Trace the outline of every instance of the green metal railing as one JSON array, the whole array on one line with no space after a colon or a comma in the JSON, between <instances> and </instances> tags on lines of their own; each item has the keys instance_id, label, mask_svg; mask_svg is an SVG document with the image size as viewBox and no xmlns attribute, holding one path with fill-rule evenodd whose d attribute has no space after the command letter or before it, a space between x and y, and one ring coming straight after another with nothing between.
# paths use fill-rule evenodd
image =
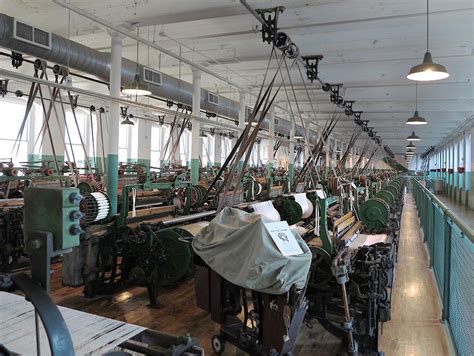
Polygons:
<instances>
[{"instance_id":1,"label":"green metal railing","mask_svg":"<svg viewBox=\"0 0 474 356\"><path fill-rule=\"evenodd\" d=\"M432 193L417 180L413 178L412 183L413 195L416 203L425 241L428 247L430 258L430 265L433 269L443 305L442 318L448 324L457 352L461 355L474 355L474 231L468 226Z\"/></svg>"}]
</instances>

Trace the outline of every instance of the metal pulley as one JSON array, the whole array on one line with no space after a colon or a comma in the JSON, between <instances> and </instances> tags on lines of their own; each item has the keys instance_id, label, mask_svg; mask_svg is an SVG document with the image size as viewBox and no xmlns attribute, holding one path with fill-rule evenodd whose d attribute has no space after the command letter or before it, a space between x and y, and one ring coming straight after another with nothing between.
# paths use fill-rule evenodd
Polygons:
<instances>
[{"instance_id":1,"label":"metal pulley","mask_svg":"<svg viewBox=\"0 0 474 356\"><path fill-rule=\"evenodd\" d=\"M394 205L396 200L396 197L388 190L380 190L375 196L375 197L383 200L387 203L389 207Z\"/></svg>"},{"instance_id":2,"label":"metal pulley","mask_svg":"<svg viewBox=\"0 0 474 356\"><path fill-rule=\"evenodd\" d=\"M91 194L91 193L100 191L100 185L98 182L94 181L83 181L79 183L78 182L77 187L82 195Z\"/></svg>"},{"instance_id":3,"label":"metal pulley","mask_svg":"<svg viewBox=\"0 0 474 356\"><path fill-rule=\"evenodd\" d=\"M164 262L159 265L159 272L161 279L161 284L168 284L175 283L183 279L190 271L192 267L192 257L193 255L191 245L182 239L184 238L193 236L186 230L178 228L167 228L155 232L157 237L160 239L164 249L164 254L166 258Z\"/></svg>"},{"instance_id":4,"label":"metal pulley","mask_svg":"<svg viewBox=\"0 0 474 356\"><path fill-rule=\"evenodd\" d=\"M280 215L282 220L286 220L289 225L293 225L301 221L303 215L303 211L300 205L293 197L286 196L279 200L275 201L276 208Z\"/></svg>"},{"instance_id":5,"label":"metal pulley","mask_svg":"<svg viewBox=\"0 0 474 356\"><path fill-rule=\"evenodd\" d=\"M200 185L193 185L191 189L191 205L192 207L196 207L202 204L203 203L202 201L204 197L206 192L206 188Z\"/></svg>"},{"instance_id":6,"label":"metal pulley","mask_svg":"<svg viewBox=\"0 0 474 356\"><path fill-rule=\"evenodd\" d=\"M359 211L360 218L364 225L370 229L380 230L385 228L389 222L390 214L390 207L385 200L377 197L368 200L361 205Z\"/></svg>"},{"instance_id":7,"label":"metal pulley","mask_svg":"<svg viewBox=\"0 0 474 356\"><path fill-rule=\"evenodd\" d=\"M391 184L389 185L382 190L389 191L396 199L399 195L400 191L400 186L398 186L394 184Z\"/></svg>"}]
</instances>

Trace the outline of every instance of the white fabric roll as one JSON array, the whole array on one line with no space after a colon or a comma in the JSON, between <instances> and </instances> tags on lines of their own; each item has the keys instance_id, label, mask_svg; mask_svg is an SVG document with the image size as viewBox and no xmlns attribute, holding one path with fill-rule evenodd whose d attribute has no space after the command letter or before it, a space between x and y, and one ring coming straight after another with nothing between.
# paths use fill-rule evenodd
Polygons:
<instances>
[{"instance_id":1,"label":"white fabric roll","mask_svg":"<svg viewBox=\"0 0 474 356\"><path fill-rule=\"evenodd\" d=\"M261 202L255 203L251 205L255 213L262 215L269 219L273 221L281 221L281 219L280 215L276 209L274 207L272 202L270 201L263 201L265 202Z\"/></svg>"},{"instance_id":2,"label":"white fabric roll","mask_svg":"<svg viewBox=\"0 0 474 356\"><path fill-rule=\"evenodd\" d=\"M302 214L302 218L305 219L311 216L314 210L313 204L307 199L306 194L307 193L300 193L292 195L295 197L295 201L301 206L303 212Z\"/></svg>"}]
</instances>

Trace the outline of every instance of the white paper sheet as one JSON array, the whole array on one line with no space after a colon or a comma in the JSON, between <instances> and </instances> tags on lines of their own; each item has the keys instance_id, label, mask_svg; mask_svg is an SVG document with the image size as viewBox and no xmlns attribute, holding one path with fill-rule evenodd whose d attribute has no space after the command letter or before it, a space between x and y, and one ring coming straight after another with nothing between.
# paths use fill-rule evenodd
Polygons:
<instances>
[{"instance_id":1,"label":"white paper sheet","mask_svg":"<svg viewBox=\"0 0 474 356\"><path fill-rule=\"evenodd\" d=\"M290 229L289 225L286 221L282 221L278 222L269 223L265 224L265 227L271 236L281 253L285 256L291 256L304 254Z\"/></svg>"},{"instance_id":2,"label":"white paper sheet","mask_svg":"<svg viewBox=\"0 0 474 356\"><path fill-rule=\"evenodd\" d=\"M273 221L281 221L281 219L280 215L276 209L274 207L272 202L270 201L265 201L263 202L255 203L251 205L255 213L262 215L269 219Z\"/></svg>"},{"instance_id":3,"label":"white paper sheet","mask_svg":"<svg viewBox=\"0 0 474 356\"><path fill-rule=\"evenodd\" d=\"M390 241L388 235L384 234L359 234L354 237L356 238L351 241L349 248L353 250L364 246L370 246L379 243L386 243Z\"/></svg>"}]
</instances>

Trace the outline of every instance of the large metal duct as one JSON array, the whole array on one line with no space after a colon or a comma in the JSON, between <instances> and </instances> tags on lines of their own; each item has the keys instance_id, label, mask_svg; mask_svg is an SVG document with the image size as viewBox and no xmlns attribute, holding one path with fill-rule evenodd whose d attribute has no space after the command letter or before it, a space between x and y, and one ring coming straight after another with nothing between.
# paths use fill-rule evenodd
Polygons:
<instances>
[{"instance_id":1,"label":"large metal duct","mask_svg":"<svg viewBox=\"0 0 474 356\"><path fill-rule=\"evenodd\" d=\"M110 63L110 53L101 52L54 34L51 34L51 50L14 38L14 18L4 14L0 14L0 46L21 53L39 58L55 64L63 65L97 77L104 81L109 81ZM156 85L143 81L142 82L154 95L159 97L192 106L192 84L162 73L161 85ZM219 104L215 105L208 102L208 90L201 89L201 108L206 111L237 120L239 116L239 103L224 97L219 97ZM136 62L122 58L122 85L133 82L136 72ZM290 124L288 120L277 118L278 122L275 126L275 131L289 136ZM304 136L302 126L296 125L295 130L296 134ZM268 119L263 122L263 128L268 129ZM310 140L314 142L315 134L312 130ZM143 66L139 65L140 73L143 73Z\"/></svg>"}]
</instances>

